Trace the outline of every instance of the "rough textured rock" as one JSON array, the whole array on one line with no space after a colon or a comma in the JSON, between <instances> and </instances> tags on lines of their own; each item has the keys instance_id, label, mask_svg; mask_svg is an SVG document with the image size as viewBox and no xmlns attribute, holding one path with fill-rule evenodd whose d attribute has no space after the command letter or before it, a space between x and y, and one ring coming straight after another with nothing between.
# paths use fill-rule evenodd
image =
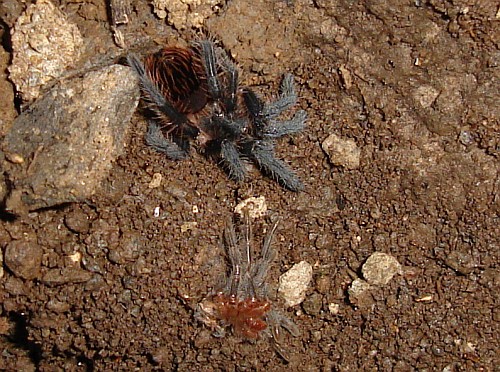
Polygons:
<instances>
[{"instance_id":1,"label":"rough textured rock","mask_svg":"<svg viewBox=\"0 0 500 372\"><path fill-rule=\"evenodd\" d=\"M77 267L66 267L61 269L51 269L46 272L41 279L41 282L49 286L56 286L65 284L76 283L83 283L88 281L92 278L92 274L89 272Z\"/></svg>"},{"instance_id":2,"label":"rough textured rock","mask_svg":"<svg viewBox=\"0 0 500 372\"><path fill-rule=\"evenodd\" d=\"M306 292L312 279L312 267L307 261L301 261L300 263L296 264L285 273L280 276L278 292L284 300L287 307L291 307L299 304L304 301Z\"/></svg>"},{"instance_id":3,"label":"rough textured rock","mask_svg":"<svg viewBox=\"0 0 500 372\"><path fill-rule=\"evenodd\" d=\"M43 252L42 248L34 242L19 240L15 240L8 244L5 250L5 264L14 275L23 279L33 279L38 277L40 271Z\"/></svg>"},{"instance_id":4,"label":"rough textured rock","mask_svg":"<svg viewBox=\"0 0 500 372\"><path fill-rule=\"evenodd\" d=\"M256 218L262 217L266 214L267 210L267 205L266 200L264 196L260 196L258 197L251 197L246 199L242 201L236 206L234 211L241 216L243 215L243 209L247 209L251 218L255 219Z\"/></svg>"},{"instance_id":5,"label":"rough textured rock","mask_svg":"<svg viewBox=\"0 0 500 372\"><path fill-rule=\"evenodd\" d=\"M401 267L400 263L396 259L396 258L388 254L380 252L375 252L365 262L362 267L362 272L363 276L369 284L376 285L386 285L393 277L393 276L401 271Z\"/></svg>"},{"instance_id":6,"label":"rough textured rock","mask_svg":"<svg viewBox=\"0 0 500 372\"><path fill-rule=\"evenodd\" d=\"M83 43L83 39L76 25L68 22L65 15L48 0L40 0L31 5L27 9L17 20L12 31L12 41L13 57L12 64L9 68L10 78L15 84L23 99L29 101L36 99L39 95L41 87L59 76L79 58Z\"/></svg>"},{"instance_id":7,"label":"rough textured rock","mask_svg":"<svg viewBox=\"0 0 500 372\"><path fill-rule=\"evenodd\" d=\"M203 26L205 20L224 4L224 1L218 0L182 0L178 1L160 0L153 0L152 4L154 8L154 13L161 19L167 18L168 22L176 28L180 30L190 27L198 28Z\"/></svg>"},{"instance_id":8,"label":"rough textured rock","mask_svg":"<svg viewBox=\"0 0 500 372\"><path fill-rule=\"evenodd\" d=\"M9 176L14 188L6 203L7 209L15 213L57 205L63 203L82 200L91 196L110 170L112 161L123 151L129 122L138 102L139 92L135 78L126 66L113 65L98 71L89 72L81 78L61 82L37 101L17 118L5 139L3 146L4 152L18 155L27 160L20 164L10 165Z\"/></svg>"},{"instance_id":9,"label":"rough textured rock","mask_svg":"<svg viewBox=\"0 0 500 372\"><path fill-rule=\"evenodd\" d=\"M330 134L322 143L322 148L328 156L330 160L333 164L338 166L342 166L348 169L355 169L359 167L360 163L360 154L361 152L354 141L349 139L348 140L340 138L340 137L334 134Z\"/></svg>"}]
</instances>

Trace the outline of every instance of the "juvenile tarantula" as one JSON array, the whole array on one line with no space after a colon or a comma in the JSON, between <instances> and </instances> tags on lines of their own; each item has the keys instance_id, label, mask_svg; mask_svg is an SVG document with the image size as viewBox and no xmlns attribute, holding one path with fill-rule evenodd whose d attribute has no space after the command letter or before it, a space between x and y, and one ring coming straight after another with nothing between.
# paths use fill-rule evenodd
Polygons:
<instances>
[{"instance_id":1,"label":"juvenile tarantula","mask_svg":"<svg viewBox=\"0 0 500 372\"><path fill-rule=\"evenodd\" d=\"M207 154L215 157L221 162L231 178L241 182L246 176L244 159L252 160L266 174L274 178L283 186L293 191L303 190L303 185L295 173L288 168L283 161L276 158L274 152L275 139L287 135L299 132L305 127L306 113L301 109L289 120L281 121L275 120L279 115L294 105L297 99L293 81L293 75L286 73L281 84L281 93L276 101L266 104L248 87L239 86L238 69L224 50L209 40L199 40L187 47L170 46L146 57L144 63L134 54L128 55L128 62L139 78L147 111L150 117L146 139L147 145L175 160L185 158L188 154L191 141L195 139L200 148Z\"/></svg>"},{"instance_id":2,"label":"juvenile tarantula","mask_svg":"<svg viewBox=\"0 0 500 372\"><path fill-rule=\"evenodd\" d=\"M252 230L248 211L245 210L242 231L242 239L238 240L232 221L229 221L224 231L224 244L226 248L230 269L222 284L208 297L198 304L195 317L200 321L214 330L214 335L220 337L224 336L227 327L231 327L235 335L250 340L256 340L262 332L273 339L273 344L280 355L286 359L280 345L282 340L281 333L282 328L286 329L294 336L298 336L299 332L298 327L282 313L273 308L273 304L268 297L268 289L265 281L268 270L275 256L275 252L271 246L272 240L280 220L275 221L265 238L259 259L254 261L252 249Z\"/></svg>"}]
</instances>

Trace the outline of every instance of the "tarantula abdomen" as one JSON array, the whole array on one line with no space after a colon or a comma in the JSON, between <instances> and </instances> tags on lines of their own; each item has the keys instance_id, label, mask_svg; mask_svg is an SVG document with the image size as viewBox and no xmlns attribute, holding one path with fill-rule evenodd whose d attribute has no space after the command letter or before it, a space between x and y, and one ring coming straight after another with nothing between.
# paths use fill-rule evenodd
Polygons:
<instances>
[{"instance_id":1,"label":"tarantula abdomen","mask_svg":"<svg viewBox=\"0 0 500 372\"><path fill-rule=\"evenodd\" d=\"M210 40L200 40L187 47L170 46L146 57L143 63L135 54L129 55L128 62L138 75L142 90L147 113L150 117L149 127L146 137L146 143L158 151L173 159L181 159L187 156L191 144L195 142L200 150L206 154L216 158L223 166L231 178L240 181L246 179L246 161L252 161L264 172L292 191L299 191L304 187L296 174L287 167L285 163L275 157L274 150L274 141L278 138L302 131L305 126L306 115L304 111L298 111L292 119L283 121L275 120L279 115L293 106L297 99L291 74L286 75L281 85L281 94L275 102L265 103L248 87L239 87L239 71L226 52Z\"/></svg>"}]
</instances>

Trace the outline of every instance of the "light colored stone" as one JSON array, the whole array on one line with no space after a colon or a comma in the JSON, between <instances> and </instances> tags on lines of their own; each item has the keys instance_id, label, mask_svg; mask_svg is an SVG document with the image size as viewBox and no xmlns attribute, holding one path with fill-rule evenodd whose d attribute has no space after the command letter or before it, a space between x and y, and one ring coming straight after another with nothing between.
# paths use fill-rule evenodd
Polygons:
<instances>
[{"instance_id":1,"label":"light colored stone","mask_svg":"<svg viewBox=\"0 0 500 372\"><path fill-rule=\"evenodd\" d=\"M155 188L159 188L157 187L161 186L162 178L162 174L160 173L154 173L150 182L148 186L150 189Z\"/></svg>"},{"instance_id":2,"label":"light colored stone","mask_svg":"<svg viewBox=\"0 0 500 372\"><path fill-rule=\"evenodd\" d=\"M322 148L328 156L330 161L335 165L344 167L348 169L355 169L359 167L360 163L360 157L361 151L353 140L341 138L335 134L330 134L321 144Z\"/></svg>"},{"instance_id":3,"label":"light colored stone","mask_svg":"<svg viewBox=\"0 0 500 372\"><path fill-rule=\"evenodd\" d=\"M369 257L363 265L361 270L364 277L369 284L376 285L385 285L392 279L394 275L401 272L401 265L396 258L388 254L380 252L375 252Z\"/></svg>"},{"instance_id":4,"label":"light colored stone","mask_svg":"<svg viewBox=\"0 0 500 372\"><path fill-rule=\"evenodd\" d=\"M39 96L41 88L53 79L57 79L79 58L83 45L83 39L76 25L69 22L64 14L49 0L39 0L29 6L26 10L17 20L13 28L11 37L13 54L12 64L9 68L10 78L25 101L32 101Z\"/></svg>"},{"instance_id":5,"label":"light colored stone","mask_svg":"<svg viewBox=\"0 0 500 372\"><path fill-rule=\"evenodd\" d=\"M218 8L225 4L225 1L217 0L178 0L174 1L168 0L153 0L152 3L154 12L158 18L162 19L167 18L168 23L180 30L192 27L199 28L203 26L205 19L212 15L216 10Z\"/></svg>"},{"instance_id":6,"label":"light colored stone","mask_svg":"<svg viewBox=\"0 0 500 372\"><path fill-rule=\"evenodd\" d=\"M284 300L287 307L291 307L299 304L304 301L306 292L312 279L312 267L307 261L301 261L300 263L296 264L285 273L280 276L278 292Z\"/></svg>"},{"instance_id":7,"label":"light colored stone","mask_svg":"<svg viewBox=\"0 0 500 372\"><path fill-rule=\"evenodd\" d=\"M234 211L242 217L244 209L248 210L250 218L254 219L256 218L263 217L267 211L267 204L264 196L257 197L251 197L246 199L241 202L236 206Z\"/></svg>"},{"instance_id":8,"label":"light colored stone","mask_svg":"<svg viewBox=\"0 0 500 372\"><path fill-rule=\"evenodd\" d=\"M426 85L424 85L419 87L413 92L413 96L416 101L424 108L427 108L431 106L435 101L439 94L439 91L434 88L434 87Z\"/></svg>"}]
</instances>

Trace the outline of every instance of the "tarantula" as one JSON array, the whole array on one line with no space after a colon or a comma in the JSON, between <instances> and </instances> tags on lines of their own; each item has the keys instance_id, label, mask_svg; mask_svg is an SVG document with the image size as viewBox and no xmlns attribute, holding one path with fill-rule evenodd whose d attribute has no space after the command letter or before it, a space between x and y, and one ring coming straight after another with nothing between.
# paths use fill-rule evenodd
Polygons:
<instances>
[{"instance_id":1,"label":"tarantula","mask_svg":"<svg viewBox=\"0 0 500 372\"><path fill-rule=\"evenodd\" d=\"M265 237L260 258L254 262L252 255L252 231L249 214L245 210L242 237L239 242L231 219L224 230L223 242L226 248L230 269L223 281L215 291L198 305L195 315L196 319L215 330L214 335L220 337L224 336L226 327L231 327L235 335L250 340L256 340L262 332L273 339L275 347L279 354L285 358L283 350L280 348L282 328L286 329L294 336L298 336L299 331L296 325L282 313L273 308L272 303L268 298L268 289L265 282L268 270L275 256L275 252L271 246L272 240L280 220L276 220Z\"/></svg>"},{"instance_id":2,"label":"tarantula","mask_svg":"<svg viewBox=\"0 0 500 372\"><path fill-rule=\"evenodd\" d=\"M147 144L168 157L175 160L183 159L188 155L190 144L194 139L205 153L218 159L231 177L237 181L245 180L246 172L244 159L252 160L266 174L274 178L284 187L293 191L303 190L303 185L295 173L288 168L283 161L276 158L274 152L275 139L301 131L305 127L306 113L301 109L289 120L281 121L275 120L279 115L294 105L297 99L293 81L293 75L287 73L282 80L280 96L276 101L266 104L248 87L239 86L239 71L225 51L210 40L199 40L186 47L170 46L146 57L143 63L134 53L128 56L128 63L139 77L147 112L150 117L146 139Z\"/></svg>"}]
</instances>

